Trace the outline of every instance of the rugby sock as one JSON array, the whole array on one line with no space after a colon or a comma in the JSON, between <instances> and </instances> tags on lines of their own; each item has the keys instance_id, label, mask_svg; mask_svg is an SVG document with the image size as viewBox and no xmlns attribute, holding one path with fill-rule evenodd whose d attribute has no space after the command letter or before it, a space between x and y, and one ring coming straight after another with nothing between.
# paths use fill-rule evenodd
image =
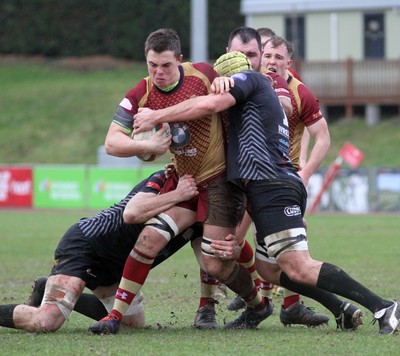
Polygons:
<instances>
[{"instance_id":1,"label":"rugby sock","mask_svg":"<svg viewBox=\"0 0 400 356\"><path fill-rule=\"evenodd\" d=\"M214 302L214 295L217 288L219 284L219 281L214 277L209 275L204 271L200 268L200 279L201 295L200 297L199 308L203 307L207 302L212 301Z\"/></svg>"},{"instance_id":2,"label":"rugby sock","mask_svg":"<svg viewBox=\"0 0 400 356\"><path fill-rule=\"evenodd\" d=\"M144 255L134 248L133 249L128 257L124 267L123 274L117 291L113 308L110 314L120 321L132 302L135 296L140 290L146 279L153 264L154 258Z\"/></svg>"},{"instance_id":3,"label":"rugby sock","mask_svg":"<svg viewBox=\"0 0 400 356\"><path fill-rule=\"evenodd\" d=\"M239 258L237 260L238 264L239 263L248 270L251 275L253 280L257 287L260 285L260 279L255 266L254 257L254 253L252 248L250 244L247 240L244 240L242 244L240 245L241 249L241 253Z\"/></svg>"},{"instance_id":4,"label":"rugby sock","mask_svg":"<svg viewBox=\"0 0 400 356\"><path fill-rule=\"evenodd\" d=\"M332 293L317 287L313 287L294 282L283 272L282 272L280 276L280 285L285 288L289 289L292 291L315 300L325 307L337 318L340 314L340 307L343 301L336 296L336 295Z\"/></svg>"},{"instance_id":5,"label":"rugby sock","mask_svg":"<svg viewBox=\"0 0 400 356\"><path fill-rule=\"evenodd\" d=\"M95 295L87 293L83 293L78 299L73 309L75 311L85 316L95 320L99 320L103 318L109 314L103 304Z\"/></svg>"},{"instance_id":6,"label":"rugby sock","mask_svg":"<svg viewBox=\"0 0 400 356\"><path fill-rule=\"evenodd\" d=\"M260 282L259 289L261 296L268 299L272 302L272 293L274 286L275 285L261 278L260 277Z\"/></svg>"},{"instance_id":7,"label":"rugby sock","mask_svg":"<svg viewBox=\"0 0 400 356\"><path fill-rule=\"evenodd\" d=\"M12 328L16 328L13 319L13 312L15 308L18 304L10 304L6 305L0 305L0 326L3 327Z\"/></svg>"},{"instance_id":8,"label":"rugby sock","mask_svg":"<svg viewBox=\"0 0 400 356\"><path fill-rule=\"evenodd\" d=\"M393 303L378 296L355 280L337 266L324 262L321 267L317 282L317 287L318 287L331 292L337 294L354 301L362 305L373 313L381 309L391 306Z\"/></svg>"},{"instance_id":9,"label":"rugby sock","mask_svg":"<svg viewBox=\"0 0 400 356\"><path fill-rule=\"evenodd\" d=\"M251 277L249 273L244 267L237 263L235 263L235 266L231 274L228 279L224 281L224 284L234 292L240 296L246 303L249 308L254 308L258 310L265 307L265 303L259 292L257 287Z\"/></svg>"},{"instance_id":10,"label":"rugby sock","mask_svg":"<svg viewBox=\"0 0 400 356\"><path fill-rule=\"evenodd\" d=\"M300 301L300 295L285 288L284 291L284 296L283 305L284 309L286 309L292 305L295 304Z\"/></svg>"}]
</instances>

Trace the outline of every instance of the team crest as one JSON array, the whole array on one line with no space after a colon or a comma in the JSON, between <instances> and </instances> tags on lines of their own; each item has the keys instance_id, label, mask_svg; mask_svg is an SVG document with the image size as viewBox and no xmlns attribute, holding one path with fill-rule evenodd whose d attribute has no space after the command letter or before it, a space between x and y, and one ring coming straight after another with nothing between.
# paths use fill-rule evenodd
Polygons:
<instances>
[{"instance_id":1,"label":"team crest","mask_svg":"<svg viewBox=\"0 0 400 356\"><path fill-rule=\"evenodd\" d=\"M190 134L189 129L187 125L183 123L172 123L174 124L170 124L170 127L172 136L172 140L171 147L174 149L179 149L185 147L188 143L190 139Z\"/></svg>"}]
</instances>

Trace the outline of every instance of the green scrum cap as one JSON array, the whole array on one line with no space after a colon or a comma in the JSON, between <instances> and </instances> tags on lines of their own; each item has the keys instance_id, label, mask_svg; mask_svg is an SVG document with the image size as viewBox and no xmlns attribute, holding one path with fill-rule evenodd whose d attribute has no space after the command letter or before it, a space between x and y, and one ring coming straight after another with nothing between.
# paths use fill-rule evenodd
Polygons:
<instances>
[{"instance_id":1,"label":"green scrum cap","mask_svg":"<svg viewBox=\"0 0 400 356\"><path fill-rule=\"evenodd\" d=\"M226 53L219 57L216 61L214 65L214 70L221 76L230 76L241 71L247 70L252 68L251 64L247 57L242 53L238 51Z\"/></svg>"}]
</instances>

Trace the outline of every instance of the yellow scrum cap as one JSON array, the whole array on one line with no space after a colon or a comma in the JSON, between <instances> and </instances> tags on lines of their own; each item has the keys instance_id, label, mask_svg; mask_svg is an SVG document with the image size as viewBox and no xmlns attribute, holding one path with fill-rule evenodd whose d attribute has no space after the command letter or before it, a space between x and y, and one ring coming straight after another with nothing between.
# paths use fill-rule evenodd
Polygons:
<instances>
[{"instance_id":1,"label":"yellow scrum cap","mask_svg":"<svg viewBox=\"0 0 400 356\"><path fill-rule=\"evenodd\" d=\"M252 69L251 63L246 56L242 53L238 51L233 52L225 53L217 59L213 67L216 72L221 76L230 76L234 74L248 69Z\"/></svg>"}]
</instances>

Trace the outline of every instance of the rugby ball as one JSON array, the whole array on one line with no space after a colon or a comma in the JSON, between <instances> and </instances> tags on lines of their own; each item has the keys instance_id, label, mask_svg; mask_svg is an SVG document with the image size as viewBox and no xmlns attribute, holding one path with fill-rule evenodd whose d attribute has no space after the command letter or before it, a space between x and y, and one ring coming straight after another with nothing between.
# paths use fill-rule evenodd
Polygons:
<instances>
[{"instance_id":1,"label":"rugby ball","mask_svg":"<svg viewBox=\"0 0 400 356\"><path fill-rule=\"evenodd\" d=\"M162 127L166 127L167 129L165 132L165 137L169 136L170 134L170 128L168 123L163 123L162 125L158 125L156 126L151 130L132 135L132 139L137 140L147 140L158 131ZM146 162L150 162L153 161L161 155L157 155L149 153L148 154L138 155L137 157L141 160Z\"/></svg>"}]
</instances>

